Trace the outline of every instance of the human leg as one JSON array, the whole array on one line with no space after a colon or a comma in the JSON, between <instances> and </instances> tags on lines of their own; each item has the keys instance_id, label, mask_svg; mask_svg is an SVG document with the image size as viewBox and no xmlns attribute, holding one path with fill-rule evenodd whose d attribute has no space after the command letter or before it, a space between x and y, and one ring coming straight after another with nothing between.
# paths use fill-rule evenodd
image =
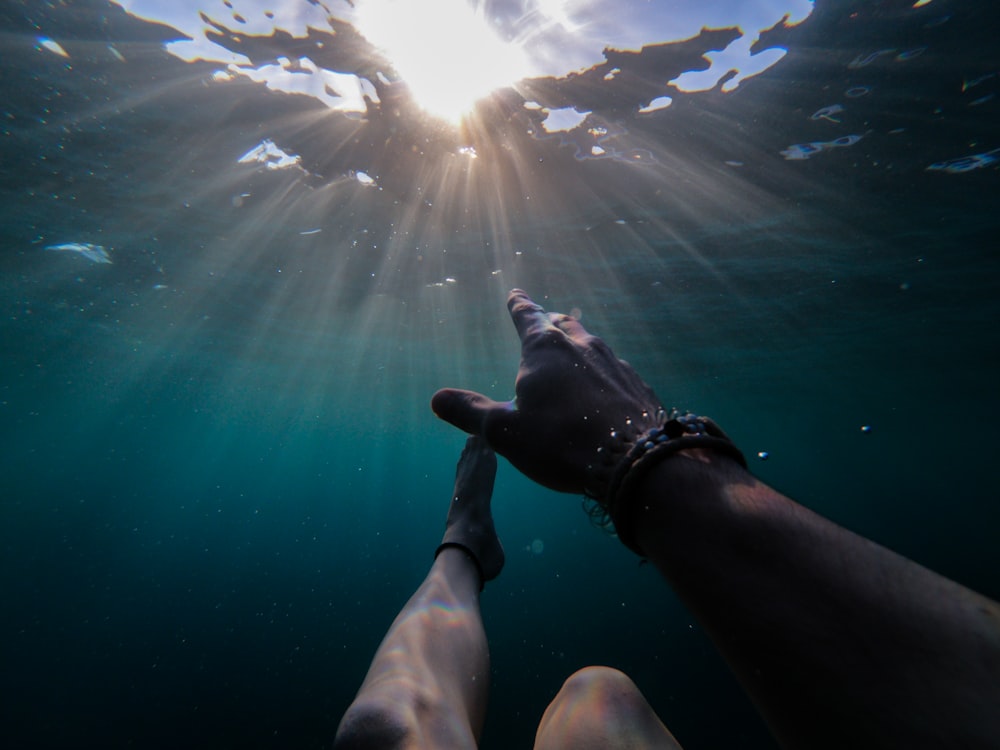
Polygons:
<instances>
[{"instance_id":1,"label":"human leg","mask_svg":"<svg viewBox=\"0 0 1000 750\"><path fill-rule=\"evenodd\" d=\"M581 669L569 677L543 715L536 734L534 750L682 750L680 745L654 712L630 678L619 670L597 666Z\"/></svg>"},{"instance_id":2,"label":"human leg","mask_svg":"<svg viewBox=\"0 0 1000 750\"><path fill-rule=\"evenodd\" d=\"M479 607L479 593L484 582L498 575L505 559L493 526L490 504L497 459L482 439L470 437L460 458L444 538L427 577L396 618L376 653L360 691L340 723L334 745L336 749L377 748L381 750L432 748L475 748L485 715L489 677L489 654Z\"/></svg>"}]
</instances>

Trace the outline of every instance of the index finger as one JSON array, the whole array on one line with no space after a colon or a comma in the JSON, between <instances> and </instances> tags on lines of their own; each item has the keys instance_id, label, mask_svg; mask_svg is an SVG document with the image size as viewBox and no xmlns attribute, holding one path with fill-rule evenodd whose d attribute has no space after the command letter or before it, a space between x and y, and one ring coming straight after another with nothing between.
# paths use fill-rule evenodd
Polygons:
<instances>
[{"instance_id":1,"label":"index finger","mask_svg":"<svg viewBox=\"0 0 1000 750\"><path fill-rule=\"evenodd\" d=\"M513 323L522 342L530 335L556 329L549 316L544 309L533 301L523 290L513 289L508 296L507 304Z\"/></svg>"}]
</instances>

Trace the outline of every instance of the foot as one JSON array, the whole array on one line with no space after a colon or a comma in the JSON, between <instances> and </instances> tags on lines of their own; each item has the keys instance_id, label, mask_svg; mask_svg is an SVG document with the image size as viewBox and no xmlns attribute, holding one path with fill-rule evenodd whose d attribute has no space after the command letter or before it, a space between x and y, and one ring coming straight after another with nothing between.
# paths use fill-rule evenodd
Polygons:
<instances>
[{"instance_id":1,"label":"foot","mask_svg":"<svg viewBox=\"0 0 1000 750\"><path fill-rule=\"evenodd\" d=\"M457 465L455 485L446 523L446 531L437 552L448 547L459 547L468 553L478 566L483 583L497 577L501 571L505 560L504 552L494 526L490 506L497 464L495 455L484 438L474 436L469 438Z\"/></svg>"}]
</instances>

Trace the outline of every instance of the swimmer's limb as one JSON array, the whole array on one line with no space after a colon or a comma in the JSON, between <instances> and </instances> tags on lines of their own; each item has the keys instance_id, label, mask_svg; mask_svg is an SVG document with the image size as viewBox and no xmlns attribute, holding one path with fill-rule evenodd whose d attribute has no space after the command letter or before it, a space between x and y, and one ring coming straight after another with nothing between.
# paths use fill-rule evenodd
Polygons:
<instances>
[{"instance_id":1,"label":"swimmer's limb","mask_svg":"<svg viewBox=\"0 0 1000 750\"><path fill-rule=\"evenodd\" d=\"M490 507L496 468L496 457L484 438L473 436L468 439L456 471L455 487L446 523L446 530L437 554L448 548L458 548L471 555L479 570L483 584L497 577L502 569L505 559L503 548L496 533Z\"/></svg>"},{"instance_id":2,"label":"swimmer's limb","mask_svg":"<svg viewBox=\"0 0 1000 750\"><path fill-rule=\"evenodd\" d=\"M731 459L704 451L688 451L660 463L629 498L637 545L664 576L710 636L784 747L817 750L850 747L881 748L1000 748L1000 605L821 517L762 484Z\"/></svg>"},{"instance_id":3,"label":"swimmer's limb","mask_svg":"<svg viewBox=\"0 0 1000 750\"><path fill-rule=\"evenodd\" d=\"M399 613L378 649L359 692L340 723L334 745L337 750L375 749L390 750L475 749L485 718L490 673L489 654L479 606L479 595L485 574L494 577L503 566L503 553L493 527L489 506L497 460L482 440L470 438L459 462L444 540L423 583Z\"/></svg>"},{"instance_id":4,"label":"swimmer's limb","mask_svg":"<svg viewBox=\"0 0 1000 750\"><path fill-rule=\"evenodd\" d=\"M612 430L630 439L661 422L661 403L653 391L625 361L619 360L602 340L588 333L574 317L546 312L520 290L513 290L508 297L508 310L522 342L522 357L515 385L516 401L498 402L471 391L445 388L434 395L431 406L438 416L470 434L485 436L491 446L528 477L557 491L583 493L593 482L601 483L595 463L599 448L607 443Z\"/></svg>"},{"instance_id":5,"label":"swimmer's limb","mask_svg":"<svg viewBox=\"0 0 1000 750\"><path fill-rule=\"evenodd\" d=\"M569 677L544 713L536 734L534 750L682 750L680 745L656 714L630 678L618 670L600 666L582 668Z\"/></svg>"},{"instance_id":6,"label":"swimmer's limb","mask_svg":"<svg viewBox=\"0 0 1000 750\"><path fill-rule=\"evenodd\" d=\"M636 549L655 565L703 625L785 747L816 749L849 747L1000 747L1000 605L818 516L760 482L729 455L695 447L670 454L617 498L619 520L629 528ZM610 432L629 422L646 429L660 402L634 371L571 317L547 313L518 289L509 294L508 308L523 345L514 403L501 403L468 391L446 389L435 394L432 405L438 415L463 430L482 436L524 474L553 489L602 497L599 454Z\"/></svg>"}]
</instances>

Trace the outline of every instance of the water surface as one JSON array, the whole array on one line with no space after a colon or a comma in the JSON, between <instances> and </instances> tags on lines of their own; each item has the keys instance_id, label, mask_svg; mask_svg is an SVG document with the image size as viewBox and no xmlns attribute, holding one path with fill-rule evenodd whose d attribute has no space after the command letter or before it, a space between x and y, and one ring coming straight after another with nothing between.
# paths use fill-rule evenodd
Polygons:
<instances>
[{"instance_id":1,"label":"water surface","mask_svg":"<svg viewBox=\"0 0 1000 750\"><path fill-rule=\"evenodd\" d=\"M673 15L643 3L490 3L477 6L497 45L518 50L464 120L419 101L389 53L358 31L361 4L7 2L1 7L0 396L4 746L327 747L387 625L421 578L439 537L462 436L429 413L429 395L446 384L510 398L518 346L503 303L508 288L520 285L553 310L574 311L651 381L665 402L713 415L753 459L754 472L808 506L988 595L1000 597L997 495L990 457L998 446L1000 353L997 236L1000 56L991 2L678 3ZM589 525L577 499L541 490L501 464L494 507L509 563L482 599L495 668L484 748L529 747L540 712L571 671L603 662L628 671L687 749L775 746L701 631L653 571ZM447 94L468 95L475 55L429 35L441 22L417 30L416 59L435 58L430 76ZM103 255L44 248L77 243Z\"/></svg>"}]
</instances>

